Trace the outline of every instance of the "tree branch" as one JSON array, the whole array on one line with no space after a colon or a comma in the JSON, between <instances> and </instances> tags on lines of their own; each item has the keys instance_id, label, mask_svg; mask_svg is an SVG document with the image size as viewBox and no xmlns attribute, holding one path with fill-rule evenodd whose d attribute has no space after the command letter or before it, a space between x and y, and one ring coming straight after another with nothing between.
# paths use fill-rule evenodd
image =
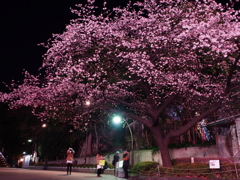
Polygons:
<instances>
[{"instance_id":1,"label":"tree branch","mask_svg":"<svg viewBox=\"0 0 240 180\"><path fill-rule=\"evenodd\" d=\"M133 119L134 119L148 127L152 127L153 125L153 121L149 120L146 119L136 115L132 113L129 113L123 112L124 115Z\"/></svg>"},{"instance_id":2,"label":"tree branch","mask_svg":"<svg viewBox=\"0 0 240 180\"><path fill-rule=\"evenodd\" d=\"M232 66L229 72L229 74L227 78L227 79L226 93L228 93L230 90L231 86L231 82L234 70L236 70L237 64L240 58L240 54L235 60L235 61Z\"/></svg>"},{"instance_id":3,"label":"tree branch","mask_svg":"<svg viewBox=\"0 0 240 180\"><path fill-rule=\"evenodd\" d=\"M162 112L164 109L165 111L165 109L177 96L177 94L174 94L172 95L164 101L163 105L161 105L159 109L158 108L156 115L155 113L155 118L158 118Z\"/></svg>"},{"instance_id":4,"label":"tree branch","mask_svg":"<svg viewBox=\"0 0 240 180\"><path fill-rule=\"evenodd\" d=\"M167 135L165 141L168 142L169 142L172 137L176 137L181 135L186 132L191 128L199 121L203 119L209 115L214 112L218 109L219 109L222 104L222 102L219 102L215 104L210 108L204 112L200 115L199 116L195 116L190 122L185 125L181 127L177 130L171 130Z\"/></svg>"}]
</instances>

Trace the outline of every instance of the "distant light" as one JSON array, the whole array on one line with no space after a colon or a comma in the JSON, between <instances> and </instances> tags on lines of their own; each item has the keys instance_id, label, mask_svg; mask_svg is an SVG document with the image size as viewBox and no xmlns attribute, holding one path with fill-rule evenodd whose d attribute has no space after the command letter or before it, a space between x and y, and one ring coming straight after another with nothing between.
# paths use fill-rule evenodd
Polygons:
<instances>
[{"instance_id":1,"label":"distant light","mask_svg":"<svg viewBox=\"0 0 240 180\"><path fill-rule=\"evenodd\" d=\"M23 152L23 154L26 154L26 152Z\"/></svg>"},{"instance_id":2,"label":"distant light","mask_svg":"<svg viewBox=\"0 0 240 180\"><path fill-rule=\"evenodd\" d=\"M23 162L24 159L22 158L21 157L20 162Z\"/></svg>"},{"instance_id":3,"label":"distant light","mask_svg":"<svg viewBox=\"0 0 240 180\"><path fill-rule=\"evenodd\" d=\"M122 120L123 119L119 116L114 116L113 118L113 122L117 124L119 124Z\"/></svg>"},{"instance_id":4,"label":"distant light","mask_svg":"<svg viewBox=\"0 0 240 180\"><path fill-rule=\"evenodd\" d=\"M28 142L31 143L32 141L32 139L28 139Z\"/></svg>"},{"instance_id":5,"label":"distant light","mask_svg":"<svg viewBox=\"0 0 240 180\"><path fill-rule=\"evenodd\" d=\"M86 102L87 107L88 106L92 103L88 100Z\"/></svg>"},{"instance_id":6,"label":"distant light","mask_svg":"<svg viewBox=\"0 0 240 180\"><path fill-rule=\"evenodd\" d=\"M42 128L45 128L47 126L44 122L44 124L42 124Z\"/></svg>"},{"instance_id":7,"label":"distant light","mask_svg":"<svg viewBox=\"0 0 240 180\"><path fill-rule=\"evenodd\" d=\"M200 116L199 112L195 112L195 116Z\"/></svg>"}]
</instances>

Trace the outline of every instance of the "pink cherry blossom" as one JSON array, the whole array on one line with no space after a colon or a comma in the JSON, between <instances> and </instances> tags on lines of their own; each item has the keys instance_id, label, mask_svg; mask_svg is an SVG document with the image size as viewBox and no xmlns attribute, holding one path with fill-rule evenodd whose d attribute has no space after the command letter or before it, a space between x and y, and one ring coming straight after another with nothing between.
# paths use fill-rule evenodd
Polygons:
<instances>
[{"instance_id":1,"label":"pink cherry blossom","mask_svg":"<svg viewBox=\"0 0 240 180\"><path fill-rule=\"evenodd\" d=\"M240 35L240 25L236 18L237 12L232 9L224 10L221 5L212 0L208 0L204 3L198 2L175 1L171 0L157 2L150 0L135 5L141 8L137 11L127 9L114 8L114 14L105 10L97 17L93 12L93 1L88 0L90 4L86 6L78 5L79 10L71 10L80 17L71 21L62 34L55 34L46 46L48 50L44 57L42 67L45 73L36 77L26 73L26 78L23 84L14 86L11 93L1 93L1 100L9 103L11 108L16 108L20 106L32 106L36 115L42 120L55 119L69 122L79 129L87 120L96 121L91 114L109 111L115 108L119 111L120 106L125 108L122 114L126 117L139 122L143 124L151 130L162 154L163 166L172 166L167 148L171 138L179 136L189 130L200 120L207 117L233 100L238 96L240 77L239 69L240 47L239 41ZM163 118L167 108L173 105L181 105L185 112L184 116L188 115L189 121L184 123L179 127L167 127L167 120ZM91 99L91 105L87 108L85 101ZM194 116L195 112L199 112L200 116Z\"/></svg>"}]
</instances>

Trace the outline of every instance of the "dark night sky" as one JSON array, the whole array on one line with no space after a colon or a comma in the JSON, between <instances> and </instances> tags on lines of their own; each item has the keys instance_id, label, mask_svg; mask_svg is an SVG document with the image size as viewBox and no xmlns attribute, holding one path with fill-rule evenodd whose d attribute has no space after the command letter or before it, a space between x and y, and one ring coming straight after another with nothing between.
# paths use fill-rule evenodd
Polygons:
<instances>
[{"instance_id":1,"label":"dark night sky","mask_svg":"<svg viewBox=\"0 0 240 180\"><path fill-rule=\"evenodd\" d=\"M64 0L60 1L54 0L8 0L1 3L1 51L0 78L0 82L4 81L9 84L12 79L21 80L23 76L22 77L23 68L33 74L37 74L37 69L41 66L42 60L42 55L45 53L46 49L41 46L38 46L39 43L46 42L49 37L50 39L53 33L60 33L64 31L65 25L69 23L70 19L78 17L70 12L70 7L74 7L74 5L83 1L84 0ZM4 85L0 85L1 89Z\"/></svg>"},{"instance_id":2,"label":"dark night sky","mask_svg":"<svg viewBox=\"0 0 240 180\"><path fill-rule=\"evenodd\" d=\"M28 71L32 74L37 75L38 68L42 66L42 56L47 50L43 47L37 44L45 42L50 38L51 38L53 33L61 33L65 30L65 25L69 23L71 19L77 18L77 15L70 12L70 7L74 8L76 4L86 2L86 0L8 0L0 2L1 22L1 34L0 73L0 91L6 91L5 85L2 84L3 81L10 85L12 79L17 80L23 80L23 75L22 73L24 69ZM125 3L129 0L121 0L117 1L113 0L109 0L111 6L118 6L123 3ZM104 0L97 0L97 2L101 2Z\"/></svg>"},{"instance_id":3,"label":"dark night sky","mask_svg":"<svg viewBox=\"0 0 240 180\"><path fill-rule=\"evenodd\" d=\"M52 35L52 33L60 33L64 31L65 25L69 23L70 19L78 17L70 12L70 7L74 7L74 5L86 1L84 0L14 0L5 0L0 3L1 21L1 50L0 57L1 61L0 68L0 91L4 91L3 81L10 85L11 80L22 80L23 78L22 73L24 68L32 74L37 74L38 67L41 67L42 59L42 55L45 53L46 49L41 46L38 46L39 43L46 42ZM126 0L110 0L112 7L128 1ZM221 2L225 0L217 0Z\"/></svg>"}]
</instances>

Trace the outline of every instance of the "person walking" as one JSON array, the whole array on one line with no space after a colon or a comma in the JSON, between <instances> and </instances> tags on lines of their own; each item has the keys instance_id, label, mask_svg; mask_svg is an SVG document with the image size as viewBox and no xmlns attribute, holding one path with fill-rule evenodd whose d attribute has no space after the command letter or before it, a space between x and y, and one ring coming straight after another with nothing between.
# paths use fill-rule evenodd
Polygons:
<instances>
[{"instance_id":1,"label":"person walking","mask_svg":"<svg viewBox=\"0 0 240 180\"><path fill-rule=\"evenodd\" d=\"M119 161L119 157L120 159L119 155L119 151L117 151L114 156L113 159L112 164L114 167L114 175L117 176L117 170L116 172L117 164Z\"/></svg>"},{"instance_id":2,"label":"person walking","mask_svg":"<svg viewBox=\"0 0 240 180\"><path fill-rule=\"evenodd\" d=\"M130 150L126 150L125 152L124 150L123 157L123 168L125 176L124 178L128 179L128 172L130 157Z\"/></svg>"},{"instance_id":3,"label":"person walking","mask_svg":"<svg viewBox=\"0 0 240 180\"><path fill-rule=\"evenodd\" d=\"M101 176L103 167L105 164L105 163L104 161L102 165L100 162L102 160L104 160L104 157L103 157L101 152L99 151L96 156L97 170L97 177L103 177Z\"/></svg>"},{"instance_id":4,"label":"person walking","mask_svg":"<svg viewBox=\"0 0 240 180\"><path fill-rule=\"evenodd\" d=\"M69 148L66 153L67 153L66 163L67 165L67 174L71 175L72 169L72 163L73 165L75 151L71 148L69 146Z\"/></svg>"}]
</instances>

